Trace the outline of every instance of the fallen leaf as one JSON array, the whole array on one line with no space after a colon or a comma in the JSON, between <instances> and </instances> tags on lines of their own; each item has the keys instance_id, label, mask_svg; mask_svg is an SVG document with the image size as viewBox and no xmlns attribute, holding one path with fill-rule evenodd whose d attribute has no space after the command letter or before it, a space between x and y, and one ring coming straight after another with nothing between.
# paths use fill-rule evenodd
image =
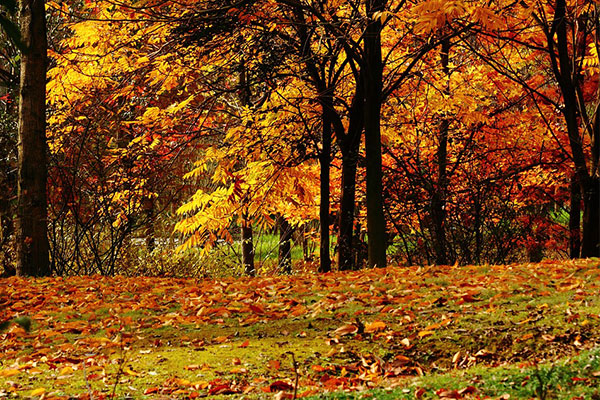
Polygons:
<instances>
[{"instance_id":1,"label":"fallen leaf","mask_svg":"<svg viewBox=\"0 0 600 400\"><path fill-rule=\"evenodd\" d=\"M358 328L356 325L350 324L346 324L336 329L334 332L337 335L343 336L348 335L354 334L358 332Z\"/></svg>"},{"instance_id":2,"label":"fallen leaf","mask_svg":"<svg viewBox=\"0 0 600 400\"><path fill-rule=\"evenodd\" d=\"M14 376L20 373L21 371L17 369L5 369L0 371L0 376L3 377L9 377Z\"/></svg>"},{"instance_id":3,"label":"fallen leaf","mask_svg":"<svg viewBox=\"0 0 600 400\"><path fill-rule=\"evenodd\" d=\"M133 371L130 367L126 366L123 368L123 372L127 375L137 377L144 376L142 375L144 374Z\"/></svg>"},{"instance_id":4,"label":"fallen leaf","mask_svg":"<svg viewBox=\"0 0 600 400\"><path fill-rule=\"evenodd\" d=\"M46 393L46 389L44 388L39 388L32 390L30 394L32 396L40 396Z\"/></svg>"},{"instance_id":5,"label":"fallen leaf","mask_svg":"<svg viewBox=\"0 0 600 400\"><path fill-rule=\"evenodd\" d=\"M472 394L478 391L477 390L474 386L468 386L464 388L459 390L458 389L458 394L462 396L466 395L467 394Z\"/></svg>"},{"instance_id":6,"label":"fallen leaf","mask_svg":"<svg viewBox=\"0 0 600 400\"><path fill-rule=\"evenodd\" d=\"M441 398L460 399L462 396L456 390L442 389L437 390L439 391L434 392Z\"/></svg>"},{"instance_id":7,"label":"fallen leaf","mask_svg":"<svg viewBox=\"0 0 600 400\"><path fill-rule=\"evenodd\" d=\"M276 360L269 360L268 363L268 368L274 370L278 370L280 369L281 365L280 361Z\"/></svg>"},{"instance_id":8,"label":"fallen leaf","mask_svg":"<svg viewBox=\"0 0 600 400\"><path fill-rule=\"evenodd\" d=\"M276 382L272 382L269 386L269 388L271 392L285 391L293 390L294 386L284 381L274 381Z\"/></svg>"},{"instance_id":9,"label":"fallen leaf","mask_svg":"<svg viewBox=\"0 0 600 400\"><path fill-rule=\"evenodd\" d=\"M366 323L364 331L367 333L372 333L384 330L386 326L385 322L381 321L374 321L370 323Z\"/></svg>"}]
</instances>

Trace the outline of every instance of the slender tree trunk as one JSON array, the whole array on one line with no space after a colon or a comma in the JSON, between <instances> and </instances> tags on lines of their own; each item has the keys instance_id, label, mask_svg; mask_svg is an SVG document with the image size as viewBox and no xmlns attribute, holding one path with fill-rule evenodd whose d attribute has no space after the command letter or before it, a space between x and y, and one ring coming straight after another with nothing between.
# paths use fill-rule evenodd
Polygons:
<instances>
[{"instance_id":1,"label":"slender tree trunk","mask_svg":"<svg viewBox=\"0 0 600 400\"><path fill-rule=\"evenodd\" d=\"M320 261L319 272L329 272L331 269L330 246L330 237L329 233L330 219L329 211L330 209L330 174L332 135L330 114L331 110L328 109L331 99L322 99L322 150L319 158L320 162L320 207L319 211L320 225Z\"/></svg>"},{"instance_id":2,"label":"slender tree trunk","mask_svg":"<svg viewBox=\"0 0 600 400\"><path fill-rule=\"evenodd\" d=\"M253 276L256 274L254 257L255 253L253 243L253 234L252 221L246 211L243 211L241 219L241 230L242 252L242 263L246 275ZM247 79L247 73L245 65L245 61L242 57L240 68L239 81L239 95L241 104L245 106L251 106L251 94L250 85Z\"/></svg>"},{"instance_id":3,"label":"slender tree trunk","mask_svg":"<svg viewBox=\"0 0 600 400\"><path fill-rule=\"evenodd\" d=\"M342 154L342 187L341 191L339 225L338 242L338 264L340 270L350 270L356 268L355 259L355 254L356 250L353 246L355 202L356 182L356 175L358 159L358 147L355 151L351 151L347 154Z\"/></svg>"},{"instance_id":4,"label":"slender tree trunk","mask_svg":"<svg viewBox=\"0 0 600 400\"><path fill-rule=\"evenodd\" d=\"M292 273L291 245L293 230L289 223L284 217L280 216L278 219L279 235L278 262L280 271L288 274Z\"/></svg>"},{"instance_id":5,"label":"slender tree trunk","mask_svg":"<svg viewBox=\"0 0 600 400\"><path fill-rule=\"evenodd\" d=\"M387 245L386 224L384 216L383 197L381 135L380 116L382 101L382 82L383 66L381 50L381 33L382 25L380 19L372 17L376 12L384 10L385 0L366 0L366 11L369 19L365 34L364 43L365 62L362 67L366 69L365 78L365 118L364 122L365 134L366 162L367 231L368 235L368 255L370 267L387 267L386 255Z\"/></svg>"},{"instance_id":6,"label":"slender tree trunk","mask_svg":"<svg viewBox=\"0 0 600 400\"><path fill-rule=\"evenodd\" d=\"M436 161L438 170L437 183L434 187L431 202L431 217L433 225L433 244L435 256L435 261L437 265L445 265L449 264L445 229L446 209L446 195L448 182L447 177L447 152L448 140L449 120L447 116L442 118L439 126L438 135L438 146L436 156ZM450 41L447 39L442 42L441 57L442 68L445 75L449 78L449 70L448 65L450 46ZM449 94L449 87L445 87L444 93Z\"/></svg>"},{"instance_id":7,"label":"slender tree trunk","mask_svg":"<svg viewBox=\"0 0 600 400\"><path fill-rule=\"evenodd\" d=\"M145 227L144 231L146 248L150 254L155 249L156 245L153 209L154 211L154 200L151 198L146 198L143 205L145 216Z\"/></svg>"},{"instance_id":8,"label":"slender tree trunk","mask_svg":"<svg viewBox=\"0 0 600 400\"><path fill-rule=\"evenodd\" d=\"M305 263L311 262L312 260L312 253L310 248L309 247L309 241L307 235L307 224L303 224L301 228L301 240L303 255L303 259Z\"/></svg>"},{"instance_id":9,"label":"slender tree trunk","mask_svg":"<svg viewBox=\"0 0 600 400\"><path fill-rule=\"evenodd\" d=\"M569 221L570 243L570 258L579 258L580 254L581 244L581 188L577 180L577 176L573 174L570 184L570 202Z\"/></svg>"},{"instance_id":10,"label":"slender tree trunk","mask_svg":"<svg viewBox=\"0 0 600 400\"><path fill-rule=\"evenodd\" d=\"M21 29L21 38L27 50L21 54L21 66L18 131L19 135L18 146L18 201L16 225L17 259L17 274L21 276L45 276L51 273L49 261L49 247L47 235L47 203L46 190L47 176L45 87L47 60L47 46L44 0L19 0L19 21Z\"/></svg>"},{"instance_id":11,"label":"slender tree trunk","mask_svg":"<svg viewBox=\"0 0 600 400\"><path fill-rule=\"evenodd\" d=\"M242 216L241 236L242 254L242 265L243 265L245 274L249 276L253 276L256 274L254 258L253 233L253 229L251 223L251 221L245 213Z\"/></svg>"}]
</instances>

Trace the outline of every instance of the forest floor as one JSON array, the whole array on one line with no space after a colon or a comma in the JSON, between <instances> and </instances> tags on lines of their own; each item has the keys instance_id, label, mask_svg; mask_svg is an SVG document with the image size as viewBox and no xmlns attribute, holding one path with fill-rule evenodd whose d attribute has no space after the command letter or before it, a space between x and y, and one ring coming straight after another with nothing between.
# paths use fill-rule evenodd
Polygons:
<instances>
[{"instance_id":1,"label":"forest floor","mask_svg":"<svg viewBox=\"0 0 600 400\"><path fill-rule=\"evenodd\" d=\"M481 398L600 399L600 259L496 266L386 268L353 272L213 280L105 277L27 279L9 278L0 281L0 321L26 315L32 322L28 332L16 323L0 335L0 398L84 399L257 398L359 398L396 399Z\"/></svg>"}]
</instances>

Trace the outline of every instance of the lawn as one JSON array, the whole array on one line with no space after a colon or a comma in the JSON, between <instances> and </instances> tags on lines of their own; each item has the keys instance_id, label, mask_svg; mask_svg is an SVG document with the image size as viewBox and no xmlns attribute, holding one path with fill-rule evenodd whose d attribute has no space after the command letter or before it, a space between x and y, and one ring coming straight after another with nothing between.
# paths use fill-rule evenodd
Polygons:
<instances>
[{"instance_id":1,"label":"lawn","mask_svg":"<svg viewBox=\"0 0 600 400\"><path fill-rule=\"evenodd\" d=\"M351 272L216 280L106 277L86 277L31 279L8 278L0 281L1 320L27 315L32 321L29 332L14 323L0 337L0 397L159 399L168 398L350 398L398 399L481 398L599 399L600 376L600 263L599 259L496 266L386 268Z\"/></svg>"}]
</instances>

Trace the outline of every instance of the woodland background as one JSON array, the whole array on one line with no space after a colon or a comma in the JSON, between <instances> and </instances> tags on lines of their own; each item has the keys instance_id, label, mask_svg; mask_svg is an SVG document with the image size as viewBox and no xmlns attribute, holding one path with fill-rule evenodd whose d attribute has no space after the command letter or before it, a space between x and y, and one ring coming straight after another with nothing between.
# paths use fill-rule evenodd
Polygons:
<instances>
[{"instance_id":1,"label":"woodland background","mask_svg":"<svg viewBox=\"0 0 600 400\"><path fill-rule=\"evenodd\" d=\"M45 3L45 22L40 8L27 19L26 2L3 1L0 59L0 167L1 261L7 276L16 270L24 275L124 274L175 275L231 274L312 269L331 270L331 258L340 270L395 264L479 264L599 255L599 75L599 1L570 0L494 1L490 2L451 0L405 1L204 0L72 1ZM26 120L36 113L19 112L20 96L38 98L37 138L27 137ZM39 64L31 82L42 82L47 69L47 85L27 94L19 70ZM17 154L17 143L38 143L38 159ZM36 181L42 197L28 203L27 181ZM23 231L29 214L44 228L33 233ZM29 269L22 267L25 253L29 254ZM33 263L31 254L43 255Z\"/></svg>"}]
</instances>

